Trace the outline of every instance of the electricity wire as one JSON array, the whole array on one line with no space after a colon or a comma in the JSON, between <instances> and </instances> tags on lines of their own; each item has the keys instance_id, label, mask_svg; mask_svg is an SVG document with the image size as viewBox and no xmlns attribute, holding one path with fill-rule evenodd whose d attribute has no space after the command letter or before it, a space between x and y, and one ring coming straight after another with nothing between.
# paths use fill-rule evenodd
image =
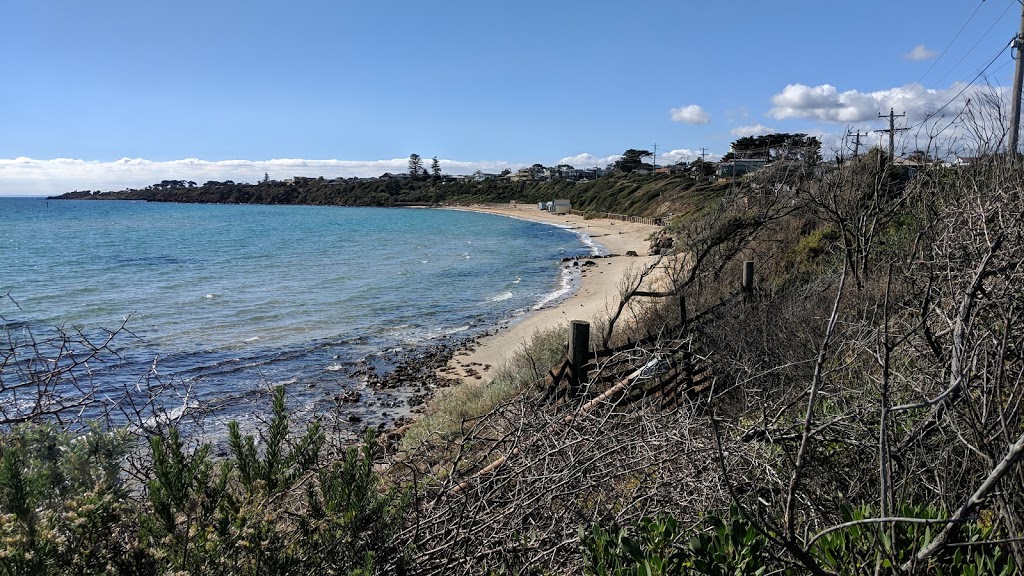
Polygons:
<instances>
[{"instance_id":1,"label":"electricity wire","mask_svg":"<svg viewBox=\"0 0 1024 576\"><path fill-rule=\"evenodd\" d=\"M931 65L919 79L893 103L893 106L897 105L908 95L912 93L915 87L920 86L925 77L931 72L952 46L959 38L964 31L980 10L983 5L985 0L981 0L973 12L957 33L941 52L937 58L933 61Z\"/></svg>"},{"instance_id":2,"label":"electricity wire","mask_svg":"<svg viewBox=\"0 0 1024 576\"><path fill-rule=\"evenodd\" d=\"M992 24L989 28L975 43L964 55L946 74L939 78L937 82L941 82L943 80L965 60L992 31L995 27L995 26L999 24L1009 11L1012 6L1012 2L1010 2L1002 13Z\"/></svg>"},{"instance_id":3,"label":"electricity wire","mask_svg":"<svg viewBox=\"0 0 1024 576\"><path fill-rule=\"evenodd\" d=\"M992 31L1006 15L1013 4L1011 1L997 19L995 19L988 29L952 67L935 82L939 84L964 62L964 61ZM921 99L924 95L920 94L907 101L907 105L913 103ZM968 85L968 87L979 77L980 77L991 64L991 61ZM939 96L940 98L954 89L952 87ZM996 58L1005 50L1005 46L996 57ZM942 107L944 108L952 102L948 102ZM963 89L958 96L963 93ZM903 96L898 101L902 100Z\"/></svg>"},{"instance_id":4,"label":"electricity wire","mask_svg":"<svg viewBox=\"0 0 1024 576\"><path fill-rule=\"evenodd\" d=\"M970 82L966 83L960 91L939 108L930 114L924 119L908 128L912 131L938 116L943 110L962 96L968 89L972 88L979 78L981 78L1000 56L1002 56L1013 43L1013 38L1005 45L999 51L975 76Z\"/></svg>"}]
</instances>

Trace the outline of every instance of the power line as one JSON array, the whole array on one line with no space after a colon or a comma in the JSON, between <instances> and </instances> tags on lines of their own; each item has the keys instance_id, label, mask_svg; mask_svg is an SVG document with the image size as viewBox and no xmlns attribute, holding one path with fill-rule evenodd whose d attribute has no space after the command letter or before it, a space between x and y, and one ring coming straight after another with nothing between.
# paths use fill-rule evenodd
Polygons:
<instances>
[{"instance_id":1,"label":"power line","mask_svg":"<svg viewBox=\"0 0 1024 576\"><path fill-rule=\"evenodd\" d=\"M982 35L961 58L940 77L935 82L936 86L940 83L962 64L964 61L993 30L995 26L999 24L1009 11L1012 6L1013 2L1009 2L1007 7ZM924 95L918 95L909 100L905 106L913 103L921 99ZM943 97L954 89L953 86L939 95L939 99ZM984 69L978 76L979 77L984 73ZM957 97L964 92L962 90ZM949 102L942 107L948 106ZM992 65L990 63L985 69ZM972 79L971 83L975 82Z\"/></svg>"},{"instance_id":2,"label":"power line","mask_svg":"<svg viewBox=\"0 0 1024 576\"><path fill-rule=\"evenodd\" d=\"M992 24L989 28L961 58L951 69L945 73L937 82L941 82L943 80L965 60L978 46L993 30L1007 14L1012 6L1012 1L1003 12Z\"/></svg>"},{"instance_id":3,"label":"power line","mask_svg":"<svg viewBox=\"0 0 1024 576\"><path fill-rule=\"evenodd\" d=\"M939 108L931 113L924 119L909 128L916 129L937 116L946 108L960 97L969 89L973 87L975 82L985 74L986 72L1013 42L1012 40L1005 45L999 51L977 74L970 82L966 83L964 87L954 96ZM952 89L946 92L948 94Z\"/></svg>"},{"instance_id":4,"label":"power line","mask_svg":"<svg viewBox=\"0 0 1024 576\"><path fill-rule=\"evenodd\" d=\"M924 79L935 67L964 31L980 10L983 5L985 0L981 1L967 20L954 37L946 46L926 71L916 82L893 103L894 106L904 99L908 94L912 93L913 89L921 84Z\"/></svg>"}]
</instances>

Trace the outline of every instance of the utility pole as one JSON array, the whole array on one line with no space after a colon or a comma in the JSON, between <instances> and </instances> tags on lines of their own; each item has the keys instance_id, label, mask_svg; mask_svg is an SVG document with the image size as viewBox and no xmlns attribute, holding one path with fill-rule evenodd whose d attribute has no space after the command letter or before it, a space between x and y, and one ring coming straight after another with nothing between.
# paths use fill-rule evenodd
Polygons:
<instances>
[{"instance_id":1,"label":"utility pole","mask_svg":"<svg viewBox=\"0 0 1024 576\"><path fill-rule=\"evenodd\" d=\"M906 131L910 128L895 128L895 119L898 117L904 117L905 113L899 115L895 115L891 107L888 117L879 113L878 118L889 118L889 129L878 130L878 132L887 132L889 135L889 153L890 161L895 160L894 152L895 134L898 131Z\"/></svg>"},{"instance_id":2,"label":"utility pole","mask_svg":"<svg viewBox=\"0 0 1024 576\"><path fill-rule=\"evenodd\" d=\"M657 168L657 151L658 145L659 144L655 143L653 144L654 152L653 159L654 169L656 172Z\"/></svg>"},{"instance_id":3,"label":"utility pole","mask_svg":"<svg viewBox=\"0 0 1024 576\"><path fill-rule=\"evenodd\" d=\"M707 150L707 148L706 147L702 147L700 148L701 152L701 159L702 165L705 161L705 158Z\"/></svg>"},{"instance_id":4,"label":"utility pole","mask_svg":"<svg viewBox=\"0 0 1024 576\"><path fill-rule=\"evenodd\" d=\"M1021 105L1022 82L1024 79L1024 64L1022 60L1021 48L1024 47L1024 8L1022 8L1020 30L1018 34L1012 42L1012 52L1013 57L1016 61L1015 73L1011 97L1011 122L1008 146L1008 151L1012 154L1018 153L1018 141L1021 112L1020 103Z\"/></svg>"},{"instance_id":5,"label":"utility pole","mask_svg":"<svg viewBox=\"0 0 1024 576\"><path fill-rule=\"evenodd\" d=\"M859 148L861 140L861 133L859 128L855 136L854 145L854 151L853 156L855 160L858 156L859 152Z\"/></svg>"}]
</instances>

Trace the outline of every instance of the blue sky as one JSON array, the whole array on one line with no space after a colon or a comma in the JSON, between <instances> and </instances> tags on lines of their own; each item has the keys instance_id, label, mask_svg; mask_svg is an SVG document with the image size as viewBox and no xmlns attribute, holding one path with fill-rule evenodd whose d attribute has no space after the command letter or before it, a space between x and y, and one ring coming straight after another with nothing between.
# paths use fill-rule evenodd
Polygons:
<instances>
[{"instance_id":1,"label":"blue sky","mask_svg":"<svg viewBox=\"0 0 1024 576\"><path fill-rule=\"evenodd\" d=\"M1019 0L968 0L715 2L643 1L634 2L344 1L97 1L9 0L4 3L0 87L0 195L51 194L77 189L121 189L166 179L257 181L267 171L274 180L298 175L369 176L403 169L410 153L439 158L444 172L497 171L533 163L603 165L628 148L658 149L659 164L695 158L704 147L711 158L723 154L738 136L771 132L804 132L821 136L827 148L841 147L843 132L884 128L877 115L892 108L913 126L949 102L941 115L953 116L980 90L1004 98L1012 82L1013 62L1006 47L1020 25ZM911 150L923 133L904 135Z\"/></svg>"}]
</instances>

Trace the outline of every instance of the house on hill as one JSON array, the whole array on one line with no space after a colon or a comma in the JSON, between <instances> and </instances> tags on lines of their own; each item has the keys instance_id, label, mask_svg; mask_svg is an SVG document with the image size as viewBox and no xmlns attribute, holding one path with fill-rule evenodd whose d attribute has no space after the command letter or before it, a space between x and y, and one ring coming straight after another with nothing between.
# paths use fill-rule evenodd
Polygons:
<instances>
[{"instance_id":1,"label":"house on hill","mask_svg":"<svg viewBox=\"0 0 1024 576\"><path fill-rule=\"evenodd\" d=\"M509 176L509 180L513 182L530 181L534 180L534 174L532 168L523 168L518 170L514 173Z\"/></svg>"},{"instance_id":2,"label":"house on hill","mask_svg":"<svg viewBox=\"0 0 1024 576\"><path fill-rule=\"evenodd\" d=\"M729 178L738 177L766 166L770 160L763 158L736 158L731 160L720 162L716 173L719 178Z\"/></svg>"}]
</instances>

